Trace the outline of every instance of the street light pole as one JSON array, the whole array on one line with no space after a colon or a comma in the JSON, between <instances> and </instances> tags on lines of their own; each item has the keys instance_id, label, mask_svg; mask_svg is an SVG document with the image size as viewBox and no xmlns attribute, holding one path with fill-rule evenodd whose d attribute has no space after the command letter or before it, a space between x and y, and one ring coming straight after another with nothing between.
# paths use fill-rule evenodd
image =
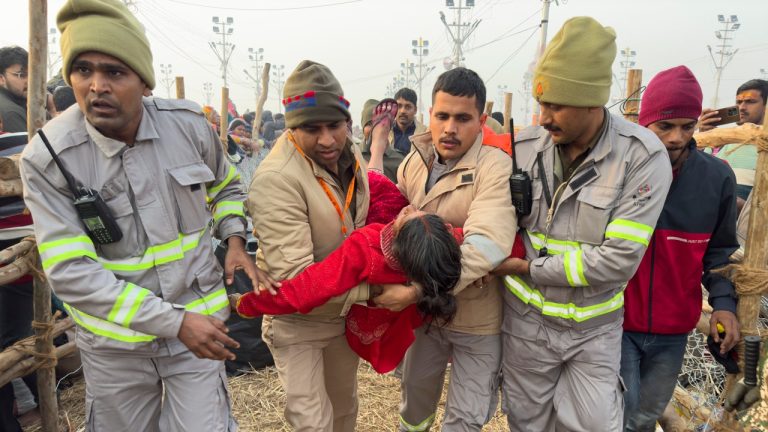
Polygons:
<instances>
[{"instance_id":1,"label":"street light pole","mask_svg":"<svg viewBox=\"0 0 768 432\"><path fill-rule=\"evenodd\" d=\"M719 49L716 53L719 54L719 60L716 60L712 50L712 47L708 45L707 47L716 69L716 84L712 107L716 108L718 104L719 90L722 73L725 68L730 62L738 51L738 49L731 51L732 46L727 42L733 38L729 37L729 33L734 32L740 28L740 24L736 15L731 15L727 18L722 14L718 16L718 20L723 26L722 31L716 31L715 35L721 42Z\"/></svg>"},{"instance_id":2,"label":"street light pole","mask_svg":"<svg viewBox=\"0 0 768 432\"><path fill-rule=\"evenodd\" d=\"M429 54L429 41L420 38L417 40L412 40L412 54L418 57L418 65L419 69L418 80L418 98L419 104L418 111L423 112L424 108L422 94L423 82L425 75L423 64L423 58ZM433 67L426 72L427 74L433 69Z\"/></svg>"},{"instance_id":3,"label":"street light pole","mask_svg":"<svg viewBox=\"0 0 768 432\"><path fill-rule=\"evenodd\" d=\"M450 9L456 11L457 20L449 25L446 20L445 15L441 10L440 15L441 21L446 28L454 44L452 67L457 67L462 66L463 56L463 44L468 38L477 28L482 20L476 20L471 23L462 23L462 11L472 9L475 5L475 0L459 0L457 7L455 0L446 0L446 6ZM455 32L450 29L453 27Z\"/></svg>"},{"instance_id":4,"label":"street light pole","mask_svg":"<svg viewBox=\"0 0 768 432\"><path fill-rule=\"evenodd\" d=\"M261 85L259 77L261 76L261 67L260 63L264 57L264 48L259 48L255 49L250 47L248 50L249 54L249 58L254 64L254 77L250 77L256 84L256 96L257 101L261 93Z\"/></svg>"},{"instance_id":5,"label":"street light pole","mask_svg":"<svg viewBox=\"0 0 768 432\"><path fill-rule=\"evenodd\" d=\"M272 71L273 77L273 82L276 86L278 94L278 98L279 112L282 113L283 111L283 105L279 101L284 97L283 92L283 87L284 83L283 80L285 75L284 71L285 65L275 65L275 69Z\"/></svg>"},{"instance_id":6,"label":"street light pole","mask_svg":"<svg viewBox=\"0 0 768 432\"><path fill-rule=\"evenodd\" d=\"M166 97L170 99L170 89L172 82L171 78L172 70L172 64L161 64L160 67L161 68L162 80L161 80L166 89Z\"/></svg>"},{"instance_id":7,"label":"street light pole","mask_svg":"<svg viewBox=\"0 0 768 432\"><path fill-rule=\"evenodd\" d=\"M221 63L222 76L224 87L228 87L227 78L227 69L229 60L236 45L227 42L227 37L233 33L233 17L226 17L226 19L221 19L220 17L214 16L212 19L214 33L221 36L221 42L209 42L209 45L216 55Z\"/></svg>"},{"instance_id":8,"label":"street light pole","mask_svg":"<svg viewBox=\"0 0 768 432\"><path fill-rule=\"evenodd\" d=\"M208 82L204 82L203 84L203 88L206 99L206 105L210 106L213 93L213 90L212 83Z\"/></svg>"}]
</instances>

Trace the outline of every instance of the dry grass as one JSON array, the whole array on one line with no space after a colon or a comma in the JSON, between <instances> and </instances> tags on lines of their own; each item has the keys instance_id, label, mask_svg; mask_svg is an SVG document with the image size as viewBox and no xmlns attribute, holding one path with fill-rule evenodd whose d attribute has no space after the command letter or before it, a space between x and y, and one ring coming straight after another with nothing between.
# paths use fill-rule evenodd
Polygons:
<instances>
[{"instance_id":1,"label":"dry grass","mask_svg":"<svg viewBox=\"0 0 768 432\"><path fill-rule=\"evenodd\" d=\"M292 431L284 421L283 412L285 397L274 367L255 371L229 380L234 414L240 426L240 432L269 432ZM358 377L360 406L357 427L359 432L379 432L396 430L399 399L399 380L389 375L379 375L366 364L360 366ZM76 380L75 385L61 392L60 411L62 430L73 432L84 430L84 382L81 378ZM508 431L505 418L499 410L496 415L483 430L493 432ZM437 425L442 418L445 399L444 394L437 412ZM26 432L40 432L40 427L30 427Z\"/></svg>"}]
</instances>

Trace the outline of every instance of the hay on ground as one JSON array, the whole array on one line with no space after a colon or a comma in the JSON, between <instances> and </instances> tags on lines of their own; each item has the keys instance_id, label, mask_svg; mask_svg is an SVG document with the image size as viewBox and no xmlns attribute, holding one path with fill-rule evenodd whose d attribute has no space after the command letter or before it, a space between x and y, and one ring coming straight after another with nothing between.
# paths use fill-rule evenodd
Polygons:
<instances>
[{"instance_id":1,"label":"hay on ground","mask_svg":"<svg viewBox=\"0 0 768 432\"><path fill-rule=\"evenodd\" d=\"M285 397L275 369L271 367L265 369L252 371L243 375L229 379L234 415L240 426L240 432L290 432L292 428L284 421L283 412L285 404ZM379 432L396 430L400 395L399 380L391 375L381 375L372 370L368 364L361 364L358 374L358 386L360 405L357 424L357 432ZM60 397L60 423L62 431L79 432L84 430L84 381L81 377L74 380L74 385L62 391ZM496 415L482 431L497 432L508 431L505 417L498 409ZM445 390L436 415L438 425L442 419L445 401ZM42 432L38 424L26 429L27 432ZM431 429L439 431L439 426Z\"/></svg>"}]
</instances>

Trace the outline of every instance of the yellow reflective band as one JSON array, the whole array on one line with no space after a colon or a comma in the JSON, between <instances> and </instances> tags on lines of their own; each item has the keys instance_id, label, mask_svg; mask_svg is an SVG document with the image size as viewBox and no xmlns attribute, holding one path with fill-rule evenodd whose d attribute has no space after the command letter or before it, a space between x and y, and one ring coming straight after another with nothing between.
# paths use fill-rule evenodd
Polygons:
<instances>
[{"instance_id":1,"label":"yellow reflective band","mask_svg":"<svg viewBox=\"0 0 768 432\"><path fill-rule=\"evenodd\" d=\"M149 342L157 337L126 328L136 314L144 298L152 293L148 290L129 283L118 298L115 305L106 320L85 313L65 303L64 305L69 314L78 325L97 335L124 342L132 343ZM230 307L225 288L221 288L205 297L193 301L184 306L187 311L207 315L211 315L225 308ZM130 308L124 305L131 303Z\"/></svg>"},{"instance_id":2,"label":"yellow reflective band","mask_svg":"<svg viewBox=\"0 0 768 432\"><path fill-rule=\"evenodd\" d=\"M220 183L216 185L206 188L207 192L207 201L209 202L213 200L221 190L227 186L232 180L241 178L234 167L230 165L228 173L225 179Z\"/></svg>"},{"instance_id":3,"label":"yellow reflective band","mask_svg":"<svg viewBox=\"0 0 768 432\"><path fill-rule=\"evenodd\" d=\"M144 298L152 292L148 290L137 286L131 283L127 283L122 293L118 297L112 310L108 316L107 321L112 322L127 328L138 310Z\"/></svg>"},{"instance_id":4,"label":"yellow reflective band","mask_svg":"<svg viewBox=\"0 0 768 432\"><path fill-rule=\"evenodd\" d=\"M587 286L589 285L584 275L582 257L584 253L580 250L568 252L564 255L564 267L569 285L573 287L580 286Z\"/></svg>"},{"instance_id":5,"label":"yellow reflective band","mask_svg":"<svg viewBox=\"0 0 768 432\"><path fill-rule=\"evenodd\" d=\"M417 425L412 425L405 421L401 414L399 417L400 423L407 431L412 432L423 432L429 429L434 420L435 416L436 415L432 414L426 419Z\"/></svg>"},{"instance_id":6,"label":"yellow reflective band","mask_svg":"<svg viewBox=\"0 0 768 432\"><path fill-rule=\"evenodd\" d=\"M93 243L87 235L61 239L53 241L41 243L38 247L42 262L43 269L46 270L58 263L75 258L86 257L96 260L97 257Z\"/></svg>"},{"instance_id":7,"label":"yellow reflective band","mask_svg":"<svg viewBox=\"0 0 768 432\"><path fill-rule=\"evenodd\" d=\"M78 325L97 335L124 342L131 343L152 342L157 337L150 335L135 331L99 318L90 315L76 309L65 303L64 306L68 313Z\"/></svg>"},{"instance_id":8,"label":"yellow reflective band","mask_svg":"<svg viewBox=\"0 0 768 432\"><path fill-rule=\"evenodd\" d=\"M653 231L652 227L633 221L621 219L617 219L608 224L605 235L606 238L618 238L639 243L647 247L649 244Z\"/></svg>"},{"instance_id":9,"label":"yellow reflective band","mask_svg":"<svg viewBox=\"0 0 768 432\"><path fill-rule=\"evenodd\" d=\"M122 259L107 260L99 257L98 261L102 264L104 268L118 274L122 274L142 271L147 270L159 265L165 264L183 259L185 253L197 247L206 230L205 229L195 233L185 235L180 233L177 239L167 243L149 247L141 257L134 257Z\"/></svg>"},{"instance_id":10,"label":"yellow reflective band","mask_svg":"<svg viewBox=\"0 0 768 432\"><path fill-rule=\"evenodd\" d=\"M221 201L216 204L215 209L213 214L214 218L214 222L217 223L223 218L229 215L234 215L242 217L245 217L243 203L239 201Z\"/></svg>"},{"instance_id":11,"label":"yellow reflective band","mask_svg":"<svg viewBox=\"0 0 768 432\"><path fill-rule=\"evenodd\" d=\"M524 303L534 307L540 311L542 315L572 320L576 322L582 322L611 313L623 307L624 303L623 291L618 293L613 297L605 302L590 306L580 307L572 303L565 304L550 302L546 301L541 292L535 289L531 289L522 279L516 276L506 276L503 281L508 290Z\"/></svg>"},{"instance_id":12,"label":"yellow reflective band","mask_svg":"<svg viewBox=\"0 0 768 432\"><path fill-rule=\"evenodd\" d=\"M581 243L574 241L560 240L551 238L547 238L544 234L528 230L527 231L530 241L535 250L540 250L546 246L549 254L554 255L559 255L570 251L579 250L581 247Z\"/></svg>"},{"instance_id":13,"label":"yellow reflective band","mask_svg":"<svg viewBox=\"0 0 768 432\"><path fill-rule=\"evenodd\" d=\"M185 307L186 311L207 315L211 315L219 311L224 308L229 306L229 302L225 288L222 288L207 296L189 303Z\"/></svg>"}]
</instances>

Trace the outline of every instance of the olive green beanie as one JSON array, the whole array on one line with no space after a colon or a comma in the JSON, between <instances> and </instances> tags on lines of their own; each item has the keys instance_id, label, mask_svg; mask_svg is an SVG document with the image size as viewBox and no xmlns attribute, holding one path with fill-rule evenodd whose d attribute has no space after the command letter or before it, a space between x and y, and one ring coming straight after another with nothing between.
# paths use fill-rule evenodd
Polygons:
<instances>
[{"instance_id":1,"label":"olive green beanie","mask_svg":"<svg viewBox=\"0 0 768 432\"><path fill-rule=\"evenodd\" d=\"M121 1L113 0L68 0L57 15L57 26L61 33L61 50L63 61L63 78L71 86L70 77L72 63L80 54L91 51L107 54L120 60L138 74L150 89L155 88L155 79L153 67L153 59L148 40L140 23Z\"/></svg>"},{"instance_id":2,"label":"olive green beanie","mask_svg":"<svg viewBox=\"0 0 768 432\"><path fill-rule=\"evenodd\" d=\"M286 80L283 92L284 96L282 102L285 108L285 120L286 128L294 128L306 123L330 121L349 120L351 116L348 110L349 102L344 98L342 87L329 68L321 64L308 60L303 60Z\"/></svg>"},{"instance_id":3,"label":"olive green beanie","mask_svg":"<svg viewBox=\"0 0 768 432\"><path fill-rule=\"evenodd\" d=\"M615 32L611 27L605 27L591 17L574 17L565 22L546 48L534 71L533 94L537 101L542 102L575 107L594 107L603 106L608 102L612 80L612 66L616 55Z\"/></svg>"},{"instance_id":4,"label":"olive green beanie","mask_svg":"<svg viewBox=\"0 0 768 432\"><path fill-rule=\"evenodd\" d=\"M369 99L364 103L361 115L361 124L360 122L361 127L365 127L368 123L372 121L373 113L374 108L379 104L379 101L374 99Z\"/></svg>"}]
</instances>

